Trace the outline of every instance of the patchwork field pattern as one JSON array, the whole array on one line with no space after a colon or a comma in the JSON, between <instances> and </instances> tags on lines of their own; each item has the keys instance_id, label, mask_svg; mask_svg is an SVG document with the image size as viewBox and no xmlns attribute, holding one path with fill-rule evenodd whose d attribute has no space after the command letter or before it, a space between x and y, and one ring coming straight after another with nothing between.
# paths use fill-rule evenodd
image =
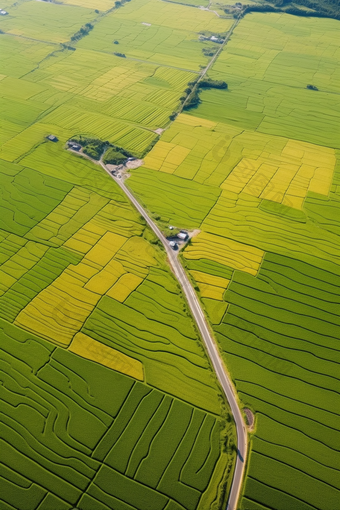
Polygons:
<instances>
[{"instance_id":1,"label":"patchwork field pattern","mask_svg":"<svg viewBox=\"0 0 340 510\"><path fill-rule=\"evenodd\" d=\"M180 228L199 229L180 255L212 324L242 405L251 409L255 415L246 480L240 503L241 510L334 509L340 497L339 352L340 256L339 129L340 103L336 91L339 84L339 49L333 45L340 32L339 21L285 15L256 13L245 15L208 74L211 78L226 80L229 90L210 89L201 92L199 106L179 116L145 158L145 168L135 169L127 183L157 220ZM307 90L307 84L315 85L320 90Z\"/></svg>"},{"instance_id":2,"label":"patchwork field pattern","mask_svg":"<svg viewBox=\"0 0 340 510\"><path fill-rule=\"evenodd\" d=\"M218 485L220 463L226 464L228 455L220 452L220 435L222 424L218 418L133 379L59 348L6 322L1 321L2 411L1 438L2 476L1 500L4 508L27 508L51 509L69 510L74 507L86 510L114 508L128 509L197 508L204 493L209 491L209 481L215 471Z\"/></svg>"},{"instance_id":3,"label":"patchwork field pattern","mask_svg":"<svg viewBox=\"0 0 340 510\"><path fill-rule=\"evenodd\" d=\"M231 27L231 20L221 20L214 13L190 8L176 4L171 4L154 0L136 0L131 4L127 5L116 13L110 14L96 26L90 36L85 38L80 42L79 47L89 48L110 53L116 50L127 56L156 63L198 71L200 66L208 61L202 52L202 48L211 47L211 43L199 40L199 31L209 31L213 33L224 33ZM157 83L156 77L151 77L150 82ZM181 20L180 27L177 21Z\"/></svg>"},{"instance_id":4,"label":"patchwork field pattern","mask_svg":"<svg viewBox=\"0 0 340 510\"><path fill-rule=\"evenodd\" d=\"M165 262L163 254L146 228L143 220L115 189L101 192L72 184L72 172L66 182L68 166L64 167L64 180L29 168L7 163L4 168L3 208L1 238L1 273L0 305L1 315L4 410L3 472L5 487L0 496L8 508L20 508L26 490L30 491L31 508L71 508L76 504L79 509L110 508L118 502L121 508L140 508L139 497L145 508L165 508L170 502L173 507L195 509L223 498L223 487L234 462L234 454L228 443L232 433L232 424L221 417L221 403L219 390L178 286ZM159 444L167 444L166 452Z\"/></svg>"},{"instance_id":5,"label":"patchwork field pattern","mask_svg":"<svg viewBox=\"0 0 340 510\"><path fill-rule=\"evenodd\" d=\"M242 507L248 509L249 501L255 501L267 508L301 507L328 509L336 507L340 491L338 455L340 436L338 423L339 417L339 356L338 335L340 323L337 311L340 303L339 280L340 276L288 257L267 253L257 280L243 273L236 272L225 296L229 304L228 312L221 325L216 328L221 347L226 354L240 397L245 404L257 412L257 432L252 444L251 459Z\"/></svg>"},{"instance_id":6,"label":"patchwork field pattern","mask_svg":"<svg viewBox=\"0 0 340 510\"><path fill-rule=\"evenodd\" d=\"M246 16L235 30L226 50L222 52L210 74L212 78L226 80L229 86L228 91L207 90L202 93L201 97L203 101L194 115L271 135L283 136L302 141L333 148L340 148L339 123L340 100L338 94L340 80L339 65L340 53L335 41L339 39L339 23L335 20L316 18L305 18L273 13L253 13ZM318 91L308 90L307 85L318 87Z\"/></svg>"},{"instance_id":7,"label":"patchwork field pattern","mask_svg":"<svg viewBox=\"0 0 340 510\"><path fill-rule=\"evenodd\" d=\"M213 505L219 507L225 500L232 478L235 455L234 425L180 289L153 234L101 166L65 150L65 141L80 134L115 144L141 158L156 141L177 108L188 84L209 61L202 51L209 44L200 40L200 31L225 32L231 24L210 12L173 4L136 0L121 6L109 1L67 0L63 3L23 1L5 6L9 14L1 17L0 95L3 120L0 130L1 191L0 220L0 296L2 429L0 506L5 510L107 510L111 508L123 510L204 510ZM216 202L221 191L214 189L205 202L205 214L196 206L196 215L201 222ZM213 282L221 294L226 289L228 280L222 277ZM51 133L59 139L54 143L45 138ZM182 31L178 26L178 19L186 21Z\"/></svg>"},{"instance_id":8,"label":"patchwork field pattern","mask_svg":"<svg viewBox=\"0 0 340 510\"><path fill-rule=\"evenodd\" d=\"M66 9L60 4L56 4L48 2L40 4L33 0L22 2L15 5L12 4L9 9L9 15L0 19L0 27L3 32L13 35L27 37L32 39L56 43L68 41L71 36L80 29L82 25L93 20L95 13L93 8L91 9L70 6Z\"/></svg>"},{"instance_id":9,"label":"patchwork field pattern","mask_svg":"<svg viewBox=\"0 0 340 510\"><path fill-rule=\"evenodd\" d=\"M46 136L52 133L64 143L71 137L79 134L108 141L124 148L140 158L158 138L156 131L165 127L169 122L169 116L178 108L180 99L189 82L195 79L200 68L209 62L203 51L211 44L200 39L200 30L223 34L231 26L230 20L221 20L214 13L175 4L161 3L155 0L136 0L113 10L114 3L104 0L95 13L94 6L85 1L64 5L31 1L21 2L10 8L9 15L0 18L2 73L0 77L0 97L3 121L0 131L0 158L7 161L18 161L43 142ZM87 25L91 27L86 36L78 38L77 33ZM178 28L178 18L185 24L185 29Z\"/></svg>"}]
</instances>

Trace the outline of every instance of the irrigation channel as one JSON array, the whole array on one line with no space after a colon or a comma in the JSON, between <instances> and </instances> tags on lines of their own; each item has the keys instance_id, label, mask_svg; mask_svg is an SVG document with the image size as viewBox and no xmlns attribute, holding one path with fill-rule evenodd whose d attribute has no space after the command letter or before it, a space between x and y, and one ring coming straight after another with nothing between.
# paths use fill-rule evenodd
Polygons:
<instances>
[{"instance_id":1,"label":"irrigation channel","mask_svg":"<svg viewBox=\"0 0 340 510\"><path fill-rule=\"evenodd\" d=\"M204 314L199 301L191 284L176 254L171 248L167 240L160 230L124 183L123 178L119 178L111 174L111 173L101 161L101 166L119 186L142 216L158 238L162 243L166 251L172 269L186 296L190 309L199 329L215 372L230 406L235 421L237 432L237 456L235 470L231 488L227 505L227 510L236 510L243 479L247 454L248 439L246 427L240 410L238 406L236 393L220 355L219 350L211 334Z\"/></svg>"}]
</instances>

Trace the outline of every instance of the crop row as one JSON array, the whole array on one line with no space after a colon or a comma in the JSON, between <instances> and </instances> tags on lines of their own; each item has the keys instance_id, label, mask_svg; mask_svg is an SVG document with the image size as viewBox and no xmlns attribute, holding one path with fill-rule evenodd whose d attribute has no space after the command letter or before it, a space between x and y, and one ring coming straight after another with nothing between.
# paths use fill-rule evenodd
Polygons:
<instances>
[{"instance_id":1,"label":"crop row","mask_svg":"<svg viewBox=\"0 0 340 510\"><path fill-rule=\"evenodd\" d=\"M59 180L49 177L30 169L23 169L13 176L2 174L1 201L1 214L0 227L6 230L17 234L23 236L57 206L71 188L71 186Z\"/></svg>"},{"instance_id":2,"label":"crop row","mask_svg":"<svg viewBox=\"0 0 340 510\"><path fill-rule=\"evenodd\" d=\"M11 15L3 18L1 21L1 29L5 32L9 32L15 35L22 35L37 40L55 42L64 42L68 40L72 34L84 24L92 20L95 14L93 10L70 5L67 9L61 9L57 6L44 4L41 6L31 2L27 2L11 8Z\"/></svg>"},{"instance_id":3,"label":"crop row","mask_svg":"<svg viewBox=\"0 0 340 510\"><path fill-rule=\"evenodd\" d=\"M223 72L232 68L234 75L241 77L252 77L267 82L305 88L307 84L313 83L324 90L335 91L339 78L336 72L338 55L335 50L334 37L338 29L336 21L328 19L314 18L303 19L285 14L273 13L254 13L244 18L235 31L234 36L227 48L220 56L215 66L216 70ZM322 51L323 59L319 58L318 51ZM300 37L300 33L304 33L304 38Z\"/></svg>"},{"instance_id":4,"label":"crop row","mask_svg":"<svg viewBox=\"0 0 340 510\"><path fill-rule=\"evenodd\" d=\"M219 195L219 191L210 188L206 191L203 186L197 183L188 182L175 176L169 176L165 173L161 172L155 172L144 168L137 171L132 171L132 176L129 180L129 186L140 198L154 214L160 215L162 220L167 221L179 227L198 227L215 203Z\"/></svg>"},{"instance_id":5,"label":"crop row","mask_svg":"<svg viewBox=\"0 0 340 510\"><path fill-rule=\"evenodd\" d=\"M257 436L253 440L250 466L245 491L244 509L248 499L269 508L284 508L288 501L297 508L333 508L340 491L337 460L340 444L338 401L339 383L338 369L340 361L337 344L339 321L336 312L339 300L339 293L336 286L338 275L294 259L275 254L267 254L256 279L244 273L235 272L225 297L229 304L228 313L216 330L242 401L258 412Z\"/></svg>"},{"instance_id":6,"label":"crop row","mask_svg":"<svg viewBox=\"0 0 340 510\"><path fill-rule=\"evenodd\" d=\"M12 36L13 37L1 37L1 45L0 60L3 73L14 78L19 78L30 71L54 49L53 44L45 44L41 42ZM15 55L15 60L13 57Z\"/></svg>"},{"instance_id":7,"label":"crop row","mask_svg":"<svg viewBox=\"0 0 340 510\"><path fill-rule=\"evenodd\" d=\"M273 135L336 148L340 147L336 127L339 121L339 108L338 99L331 94L324 92L319 92L317 107L309 90L277 85L250 78L241 78L226 74L213 71L210 74L213 79L226 80L233 93L213 90L203 91L201 95L202 102L194 115L207 119L273 136ZM257 94L265 95L265 105L261 113L248 106L250 98Z\"/></svg>"},{"instance_id":8,"label":"crop row","mask_svg":"<svg viewBox=\"0 0 340 510\"><path fill-rule=\"evenodd\" d=\"M32 300L19 314L15 320L16 324L55 342L60 345L67 346L94 309L103 294L107 293L119 301L123 301L141 282L148 273L148 267L157 264L153 256L153 247L140 237L133 237L129 239L111 232L107 232L103 235L94 236L94 242L92 247L88 244L87 253L78 266L69 266L47 287ZM127 272L132 274L122 274Z\"/></svg>"},{"instance_id":9,"label":"crop row","mask_svg":"<svg viewBox=\"0 0 340 510\"><path fill-rule=\"evenodd\" d=\"M332 272L337 272L336 265L339 260L337 247L338 243L336 235L321 229L311 222L302 223L297 221L289 221L278 215L270 214L258 208L259 199L243 194L237 199L229 192L223 192L213 209L204 221L202 227L205 231L222 236L227 232L229 236L238 241L243 242L267 251L297 258L316 266L320 265Z\"/></svg>"},{"instance_id":10,"label":"crop row","mask_svg":"<svg viewBox=\"0 0 340 510\"><path fill-rule=\"evenodd\" d=\"M220 452L220 425L216 418L123 375L81 358L59 348L55 349L48 343L1 321L2 351L2 391L4 400L2 434L3 441L2 452L4 484L14 484L16 488L2 493L2 499L10 505L20 509L24 495L20 488L30 488L29 508L35 510L44 497L50 502L60 502L60 509L79 501L78 508L87 508L85 501L98 500L110 504L117 499L125 509L129 504L136 508L164 508L169 499L194 510L211 477ZM201 438L205 439L203 451L199 444ZM8 400L16 405L8 405Z\"/></svg>"},{"instance_id":11,"label":"crop row","mask_svg":"<svg viewBox=\"0 0 340 510\"><path fill-rule=\"evenodd\" d=\"M86 322L83 329L85 333L108 345L142 361L145 367L146 381L159 387L186 400L198 402L200 407L211 409L215 408L216 402L203 354L196 342L190 320L181 313L178 317L183 325L184 330L174 327L171 318L175 317L174 313L166 314L169 298L174 303L176 296L168 293L161 287L146 284L140 285L137 295L133 293L127 301L130 305L122 304L105 297L99 302L97 307ZM168 323L159 322L157 309L163 308L162 315ZM162 370L168 377L167 382L161 375ZM141 300L134 299L142 293ZM186 387L182 384L186 380ZM147 300L143 297L148 296Z\"/></svg>"},{"instance_id":12,"label":"crop row","mask_svg":"<svg viewBox=\"0 0 340 510\"><path fill-rule=\"evenodd\" d=\"M3 294L0 298L1 317L12 322L21 310L45 288L51 284L65 269L71 263L75 263L79 262L79 258L75 255L61 248L57 249L51 248L37 261L37 263L12 285L8 291Z\"/></svg>"},{"instance_id":13,"label":"crop row","mask_svg":"<svg viewBox=\"0 0 340 510\"><path fill-rule=\"evenodd\" d=\"M126 56L181 68L198 70L200 64L204 63L206 59L202 53L202 47L207 47L208 43L199 41L197 33L201 30L208 30L220 32L225 32L231 25L230 20L221 20L215 17L213 13L201 11L191 12L185 7L176 4L160 6L153 1L146 2L136 1L133 10L129 6L125 6L123 10L119 10L110 14L101 20L88 37L83 39L78 43L78 47L89 48L110 53L115 49ZM179 30L177 19L181 19L183 24ZM153 15L156 8L158 12L158 16Z\"/></svg>"},{"instance_id":14,"label":"crop row","mask_svg":"<svg viewBox=\"0 0 340 510\"><path fill-rule=\"evenodd\" d=\"M241 270L252 275L256 275L262 261L263 254L262 250L223 237L217 236L203 232L195 238L190 246L185 250L185 258L195 260L205 258L223 265L227 267Z\"/></svg>"}]
</instances>

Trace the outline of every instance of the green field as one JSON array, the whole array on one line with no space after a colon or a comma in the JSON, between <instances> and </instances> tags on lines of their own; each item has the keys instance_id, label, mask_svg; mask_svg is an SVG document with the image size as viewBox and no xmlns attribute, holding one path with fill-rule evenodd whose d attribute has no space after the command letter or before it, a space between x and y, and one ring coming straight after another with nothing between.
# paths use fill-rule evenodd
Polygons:
<instances>
[{"instance_id":1,"label":"green field","mask_svg":"<svg viewBox=\"0 0 340 510\"><path fill-rule=\"evenodd\" d=\"M228 49L220 56L211 73L211 78L227 80L230 89L225 92L210 90L202 93L202 104L198 109L193 111L194 115L267 134L287 137L334 148L340 148L339 129L339 98L337 94L340 82L338 49L335 42L339 37L339 23L335 20L312 18L303 19L285 14L267 13L250 13L238 26L228 44ZM317 94L312 90L306 90L308 83L318 88Z\"/></svg>"},{"instance_id":2,"label":"green field","mask_svg":"<svg viewBox=\"0 0 340 510\"><path fill-rule=\"evenodd\" d=\"M81 509L131 508L154 509L169 507L195 509L207 488L220 455L221 422L218 418L140 382L77 356L55 346L6 322L1 321L2 349L2 475L1 499L3 508L71 509L75 504Z\"/></svg>"},{"instance_id":3,"label":"green field","mask_svg":"<svg viewBox=\"0 0 340 510\"><path fill-rule=\"evenodd\" d=\"M0 131L1 196L0 215L0 292L2 427L0 508L4 510L216 510L225 508L236 456L234 423L181 291L156 238L122 192L99 165L65 150L65 141L79 135L107 141L144 160L144 165L131 171L127 184L162 229L170 225L198 231L180 256L205 310L243 407L252 409L256 423L250 434L250 450L239 510L336 510L340 496L339 471L339 287L340 183L339 20L274 13L246 13L209 71L209 78L227 81L228 89L201 89L199 105L171 120L201 69L209 63L206 53L221 46L200 36L227 33L234 19L224 16L224 6L193 1L132 0L118 5L111 0L68 0L62 3L24 1L2 5L10 13L0 18L0 96L3 121ZM56 144L45 139L51 133L58 137Z\"/></svg>"},{"instance_id":4,"label":"green field","mask_svg":"<svg viewBox=\"0 0 340 510\"><path fill-rule=\"evenodd\" d=\"M340 302L339 215L339 128L340 105L337 93L339 82L339 50L334 46L340 32L339 21L291 16L286 14L256 13L242 19L208 75L212 78L227 81L229 90L210 89L200 92L200 104L178 117L145 159L145 168L134 170L128 184L141 201L162 223L201 230L181 255L212 325L243 406L255 413L255 427L251 434L246 479L239 508L243 510L335 509L340 498L339 469L339 324L338 311ZM319 90L307 90L307 84L314 85Z\"/></svg>"},{"instance_id":5,"label":"green field","mask_svg":"<svg viewBox=\"0 0 340 510\"><path fill-rule=\"evenodd\" d=\"M68 0L62 3L24 1L4 5L9 14L0 18L1 69L0 96L3 121L0 130L1 198L0 240L1 418L2 440L0 507L4 510L138 510L204 510L225 504L231 482L235 460L235 426L177 281L167 265L165 253L141 217L101 167L64 149L67 139L81 135L110 142L139 158L148 152L170 120L189 84L208 61L202 50L211 46L198 38L202 29L216 33L228 31L230 20L219 20L215 14L179 5L137 0L119 7L111 0ZM206 202L206 214L216 202L215 190ZM46 140L51 133L58 137L56 144ZM187 25L184 29L178 27L179 17ZM163 15L154 15L160 4ZM200 222L205 217L197 210Z\"/></svg>"}]
</instances>

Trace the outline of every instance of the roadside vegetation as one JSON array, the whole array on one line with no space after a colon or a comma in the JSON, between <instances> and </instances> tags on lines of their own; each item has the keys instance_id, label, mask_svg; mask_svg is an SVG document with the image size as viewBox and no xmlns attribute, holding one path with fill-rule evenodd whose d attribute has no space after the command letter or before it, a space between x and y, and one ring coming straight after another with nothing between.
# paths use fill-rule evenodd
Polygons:
<instances>
[{"instance_id":1,"label":"roadside vegetation","mask_svg":"<svg viewBox=\"0 0 340 510\"><path fill-rule=\"evenodd\" d=\"M337 341L340 325L336 312L340 302L339 216L340 172L339 104L335 93L340 85L337 73L338 57L333 50L339 32L338 21L324 18L292 16L281 12L254 12L242 19L229 42L209 72L211 79L226 81L229 90L202 89L195 107L180 115L145 158L145 166L132 172L129 185L142 202L163 221L201 231L180 255L214 329L243 406L252 410L255 418L247 476L240 504L240 509L319 508L325 510L335 507L340 495L338 442L339 432L338 394L339 390ZM322 44L325 58L320 60L316 50Z\"/></svg>"},{"instance_id":2,"label":"roadside vegetation","mask_svg":"<svg viewBox=\"0 0 340 510\"><path fill-rule=\"evenodd\" d=\"M163 508L198 510L225 505L236 459L234 423L175 277L169 269L163 248L120 190L100 166L65 149L68 140L80 145L85 156L110 164L121 164L131 157L142 157L154 147L171 114L178 111L188 83L196 80L200 65L206 65L209 58L201 51L210 43L198 40L198 31L206 29L216 34L228 29L230 22L218 20L212 13L200 11L192 15L185 6L162 4L163 18L157 11L159 2L136 0L116 10L107 0L98 0L95 11L87 0L66 0L67 5L44 2L25 2L12 6L10 16L0 18L2 44L0 94L3 99L3 122L0 140L1 179L0 250L0 322L3 400L3 459L1 503L4 508L57 509L101 510L115 507L148 510ZM127 56L123 59L113 55L114 49ZM132 26L137 39L129 41ZM178 19L183 19L183 29L178 27ZM151 26L141 24L145 17Z\"/></svg>"}]
</instances>

